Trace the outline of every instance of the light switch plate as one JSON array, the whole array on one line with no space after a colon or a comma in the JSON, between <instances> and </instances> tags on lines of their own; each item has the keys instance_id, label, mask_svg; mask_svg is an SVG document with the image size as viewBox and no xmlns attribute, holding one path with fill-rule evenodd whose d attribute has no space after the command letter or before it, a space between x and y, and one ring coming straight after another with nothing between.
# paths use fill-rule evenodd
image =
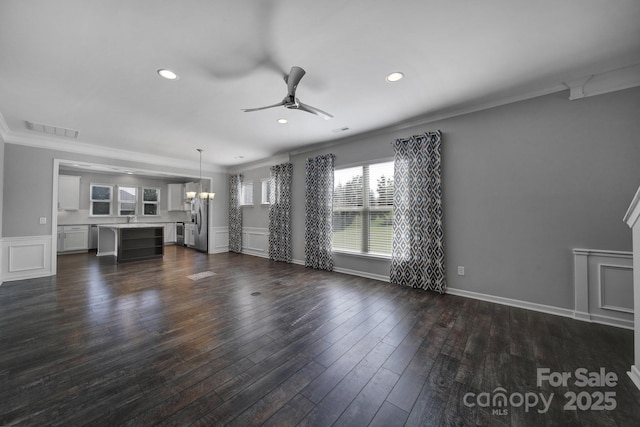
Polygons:
<instances>
[{"instance_id":1,"label":"light switch plate","mask_svg":"<svg viewBox=\"0 0 640 427\"><path fill-rule=\"evenodd\" d=\"M40 217L39 220L39 224L41 225L45 225L47 222L47 218L45 217Z\"/></svg>"}]
</instances>

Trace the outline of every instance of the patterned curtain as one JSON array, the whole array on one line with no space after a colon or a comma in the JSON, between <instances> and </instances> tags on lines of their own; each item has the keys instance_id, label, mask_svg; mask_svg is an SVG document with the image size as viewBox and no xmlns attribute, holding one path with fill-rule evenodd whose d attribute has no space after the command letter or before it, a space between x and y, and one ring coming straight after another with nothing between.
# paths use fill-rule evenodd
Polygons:
<instances>
[{"instance_id":1,"label":"patterned curtain","mask_svg":"<svg viewBox=\"0 0 640 427\"><path fill-rule=\"evenodd\" d=\"M236 175L231 175L229 182L229 252L242 253L242 211L240 203L240 196L242 180L242 175L238 174Z\"/></svg>"},{"instance_id":2,"label":"patterned curtain","mask_svg":"<svg viewBox=\"0 0 640 427\"><path fill-rule=\"evenodd\" d=\"M292 259L291 234L291 192L292 170L292 163L286 163L270 167L270 194L269 217L269 258L276 261L280 261L291 263Z\"/></svg>"},{"instance_id":3,"label":"patterned curtain","mask_svg":"<svg viewBox=\"0 0 640 427\"><path fill-rule=\"evenodd\" d=\"M445 274L441 175L441 132L437 131L394 141L394 209L392 253L390 279L392 283L444 293L446 289Z\"/></svg>"},{"instance_id":4,"label":"patterned curtain","mask_svg":"<svg viewBox=\"0 0 640 427\"><path fill-rule=\"evenodd\" d=\"M307 159L306 164L305 222L305 267L333 271L332 249L332 215L333 205L334 155L329 154Z\"/></svg>"}]
</instances>

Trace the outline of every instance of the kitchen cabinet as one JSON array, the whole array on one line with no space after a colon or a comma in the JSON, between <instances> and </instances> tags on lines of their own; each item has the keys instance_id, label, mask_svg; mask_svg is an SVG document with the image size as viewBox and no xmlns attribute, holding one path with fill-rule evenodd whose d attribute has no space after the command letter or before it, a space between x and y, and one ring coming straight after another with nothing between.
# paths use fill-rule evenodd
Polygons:
<instances>
[{"instance_id":1,"label":"kitchen cabinet","mask_svg":"<svg viewBox=\"0 0 640 427\"><path fill-rule=\"evenodd\" d=\"M174 223L166 223L164 226L164 243L167 244L172 243L176 243L176 224Z\"/></svg>"},{"instance_id":2,"label":"kitchen cabinet","mask_svg":"<svg viewBox=\"0 0 640 427\"><path fill-rule=\"evenodd\" d=\"M58 210L79 210L80 188L80 176L59 175L58 180Z\"/></svg>"},{"instance_id":3,"label":"kitchen cabinet","mask_svg":"<svg viewBox=\"0 0 640 427\"><path fill-rule=\"evenodd\" d=\"M64 252L87 251L89 246L89 225L76 225L74 226L59 226L57 234L58 239L57 246L58 252Z\"/></svg>"},{"instance_id":4,"label":"kitchen cabinet","mask_svg":"<svg viewBox=\"0 0 640 427\"><path fill-rule=\"evenodd\" d=\"M184 244L187 246L193 246L195 243L195 224L191 223L187 223L186 225L185 223L184 234Z\"/></svg>"},{"instance_id":5,"label":"kitchen cabinet","mask_svg":"<svg viewBox=\"0 0 640 427\"><path fill-rule=\"evenodd\" d=\"M57 252L63 252L64 250L64 227L62 226L58 226L57 229Z\"/></svg>"},{"instance_id":6,"label":"kitchen cabinet","mask_svg":"<svg viewBox=\"0 0 640 427\"><path fill-rule=\"evenodd\" d=\"M185 202L185 188L184 184L167 184L167 197L168 211L186 211L187 209Z\"/></svg>"}]
</instances>

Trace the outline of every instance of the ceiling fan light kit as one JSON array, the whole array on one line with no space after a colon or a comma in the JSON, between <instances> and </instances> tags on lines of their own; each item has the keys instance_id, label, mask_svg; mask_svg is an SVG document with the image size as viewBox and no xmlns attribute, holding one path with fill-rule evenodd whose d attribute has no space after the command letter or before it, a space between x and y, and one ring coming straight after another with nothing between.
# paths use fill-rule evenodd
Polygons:
<instances>
[{"instance_id":1,"label":"ceiling fan light kit","mask_svg":"<svg viewBox=\"0 0 640 427\"><path fill-rule=\"evenodd\" d=\"M297 66L293 66L290 71L289 75L285 76L284 78L288 91L287 95L281 102L271 105L263 107L247 109L241 109L245 112L250 112L283 106L289 109L301 110L321 117L326 120L333 118L333 115L314 107L301 103L295 94L298 84L307 71Z\"/></svg>"}]
</instances>

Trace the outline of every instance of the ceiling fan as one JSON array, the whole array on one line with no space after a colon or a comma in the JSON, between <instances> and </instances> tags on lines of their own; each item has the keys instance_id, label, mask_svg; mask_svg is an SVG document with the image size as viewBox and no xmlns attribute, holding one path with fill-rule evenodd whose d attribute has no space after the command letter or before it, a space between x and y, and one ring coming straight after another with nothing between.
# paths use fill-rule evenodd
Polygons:
<instances>
[{"instance_id":1,"label":"ceiling fan","mask_svg":"<svg viewBox=\"0 0 640 427\"><path fill-rule=\"evenodd\" d=\"M284 76L284 80L287 85L288 93L286 97L279 103L263 107L248 109L241 109L245 112L251 112L276 107L283 106L290 109L294 109L308 112L319 116L326 120L333 118L333 115L330 114L319 109L305 104L301 102L295 96L297 85L305 74L305 70L297 66L293 66L289 74Z\"/></svg>"}]
</instances>

